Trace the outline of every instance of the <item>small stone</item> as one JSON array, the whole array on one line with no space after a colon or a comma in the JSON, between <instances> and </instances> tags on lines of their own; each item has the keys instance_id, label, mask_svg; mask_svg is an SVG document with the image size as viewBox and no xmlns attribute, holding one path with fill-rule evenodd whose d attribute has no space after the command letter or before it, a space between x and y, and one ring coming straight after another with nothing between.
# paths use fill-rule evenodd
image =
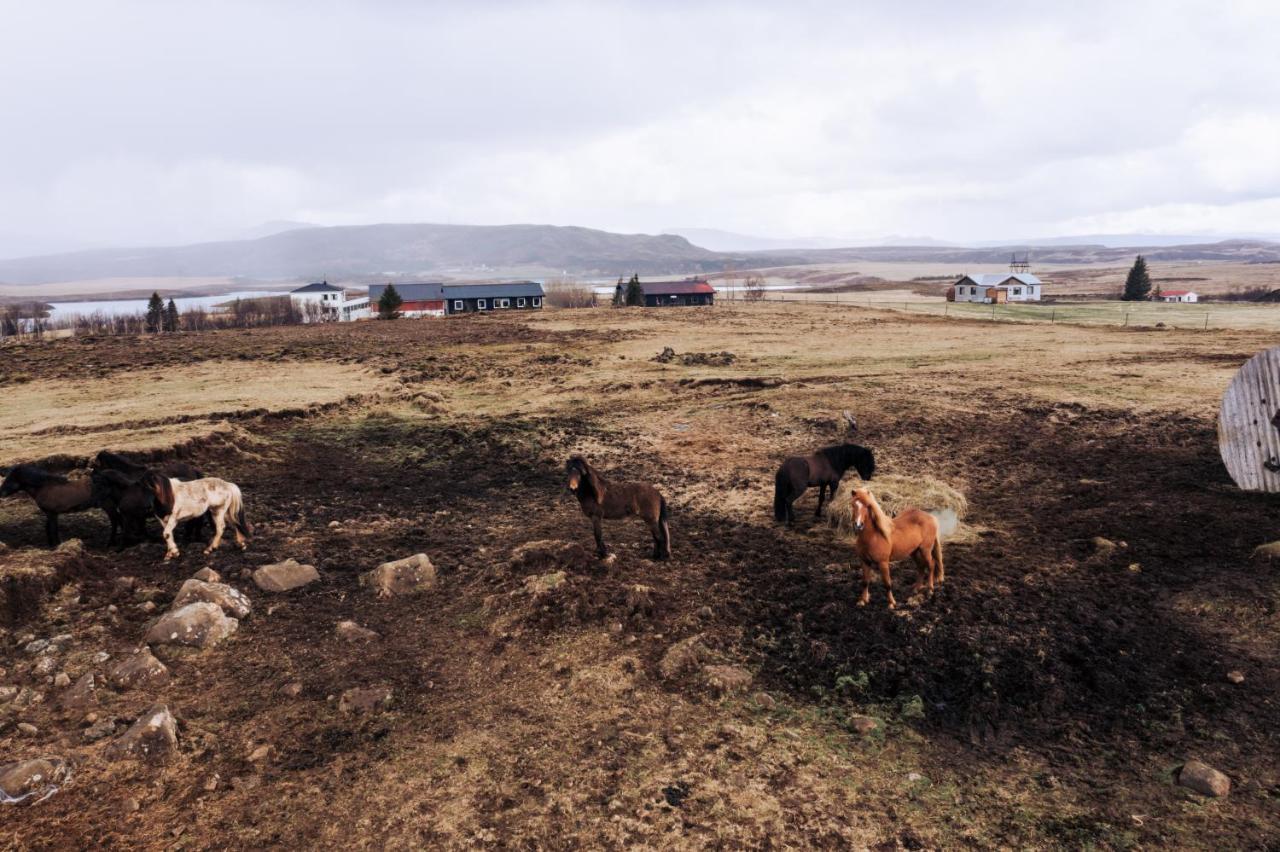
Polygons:
<instances>
[{"instance_id":1,"label":"small stone","mask_svg":"<svg viewBox=\"0 0 1280 852\"><path fill-rule=\"evenodd\" d=\"M16 727L19 732L26 736L34 736L38 733L38 729L35 725L25 722L19 722Z\"/></svg>"},{"instance_id":2,"label":"small stone","mask_svg":"<svg viewBox=\"0 0 1280 852\"><path fill-rule=\"evenodd\" d=\"M44 677L52 674L54 670L58 668L59 664L58 660L53 654L44 654L38 657L31 670L32 674L39 677Z\"/></svg>"},{"instance_id":3,"label":"small stone","mask_svg":"<svg viewBox=\"0 0 1280 852\"><path fill-rule=\"evenodd\" d=\"M1231 787L1231 782L1228 776L1198 760L1190 760L1182 767L1178 777L1178 784L1202 795L1212 797L1222 797L1229 794Z\"/></svg>"},{"instance_id":4,"label":"small stone","mask_svg":"<svg viewBox=\"0 0 1280 852\"><path fill-rule=\"evenodd\" d=\"M24 649L28 654L37 654L42 652L49 648L51 643L49 639L38 639L27 643Z\"/></svg>"},{"instance_id":5,"label":"small stone","mask_svg":"<svg viewBox=\"0 0 1280 852\"><path fill-rule=\"evenodd\" d=\"M153 612L158 608L154 601L148 600L139 605L139 609L144 613L149 614Z\"/></svg>"},{"instance_id":6,"label":"small stone","mask_svg":"<svg viewBox=\"0 0 1280 852\"><path fill-rule=\"evenodd\" d=\"M125 592L132 591L135 587L137 583L137 578L130 576L122 576L115 578L114 583L118 590Z\"/></svg>"},{"instance_id":7,"label":"small stone","mask_svg":"<svg viewBox=\"0 0 1280 852\"><path fill-rule=\"evenodd\" d=\"M225 639L238 629L239 623L237 619L228 617L218 605L210 602L195 602L165 614L151 626L143 640L148 644L173 644L204 649L212 647Z\"/></svg>"},{"instance_id":8,"label":"small stone","mask_svg":"<svg viewBox=\"0 0 1280 852\"><path fill-rule=\"evenodd\" d=\"M259 763L266 760L269 756L272 750L271 745L261 745L249 754L248 759L250 763Z\"/></svg>"},{"instance_id":9,"label":"small stone","mask_svg":"<svg viewBox=\"0 0 1280 852\"><path fill-rule=\"evenodd\" d=\"M704 667L703 672L709 686L721 696L745 692L750 686L754 679L751 672L738 666L722 665L709 665Z\"/></svg>"},{"instance_id":10,"label":"small stone","mask_svg":"<svg viewBox=\"0 0 1280 852\"><path fill-rule=\"evenodd\" d=\"M1234 684L1239 684L1244 682L1245 678L1244 674L1237 670L1232 670L1227 673L1226 677L1228 681Z\"/></svg>"},{"instance_id":11,"label":"small stone","mask_svg":"<svg viewBox=\"0 0 1280 852\"><path fill-rule=\"evenodd\" d=\"M203 786L203 790L207 792L214 792L218 788L220 780L220 775L216 773L205 780Z\"/></svg>"},{"instance_id":12,"label":"small stone","mask_svg":"<svg viewBox=\"0 0 1280 852\"><path fill-rule=\"evenodd\" d=\"M365 641L371 641L379 638L379 634L371 629L365 628L350 620L346 620L337 623L335 630L338 637L350 642Z\"/></svg>"},{"instance_id":13,"label":"small stone","mask_svg":"<svg viewBox=\"0 0 1280 852\"><path fill-rule=\"evenodd\" d=\"M73 642L73 635L69 633L60 634L51 638L50 644L60 650L65 648Z\"/></svg>"},{"instance_id":14,"label":"small stone","mask_svg":"<svg viewBox=\"0 0 1280 852\"><path fill-rule=\"evenodd\" d=\"M177 610L190 603L203 602L214 603L226 613L238 619L244 619L252 610L250 600L238 590L228 585L215 582L208 582L193 578L185 581L172 602L170 610Z\"/></svg>"},{"instance_id":15,"label":"small stone","mask_svg":"<svg viewBox=\"0 0 1280 852\"><path fill-rule=\"evenodd\" d=\"M168 683L170 675L166 666L153 656L149 648L144 647L134 654L122 660L108 673L108 681L115 688L123 691L141 687L157 687Z\"/></svg>"},{"instance_id":16,"label":"small stone","mask_svg":"<svg viewBox=\"0 0 1280 852\"><path fill-rule=\"evenodd\" d=\"M393 691L388 687L382 686L370 687L353 688L344 691L339 701L339 710L344 713L370 713L386 706L391 702Z\"/></svg>"},{"instance_id":17,"label":"small stone","mask_svg":"<svg viewBox=\"0 0 1280 852\"><path fill-rule=\"evenodd\" d=\"M111 658L111 654L105 651L101 651L94 654L90 660L95 664L100 664L106 662Z\"/></svg>"},{"instance_id":18,"label":"small stone","mask_svg":"<svg viewBox=\"0 0 1280 852\"><path fill-rule=\"evenodd\" d=\"M206 583L221 583L221 577L219 573L210 568L206 567L193 574L193 579L199 580Z\"/></svg>"},{"instance_id":19,"label":"small stone","mask_svg":"<svg viewBox=\"0 0 1280 852\"><path fill-rule=\"evenodd\" d=\"M339 527L340 523L336 520L328 522L328 527L331 529L335 529Z\"/></svg>"},{"instance_id":20,"label":"small stone","mask_svg":"<svg viewBox=\"0 0 1280 852\"><path fill-rule=\"evenodd\" d=\"M925 776L915 771L907 773L907 780L911 783L918 783L926 780Z\"/></svg>"},{"instance_id":21,"label":"small stone","mask_svg":"<svg viewBox=\"0 0 1280 852\"><path fill-rule=\"evenodd\" d=\"M116 759L146 759L157 760L164 759L175 751L177 747L176 721L165 704L157 704L137 719L132 726L110 746L109 755Z\"/></svg>"},{"instance_id":22,"label":"small stone","mask_svg":"<svg viewBox=\"0 0 1280 852\"><path fill-rule=\"evenodd\" d=\"M767 711L771 711L777 708L777 701L771 695L766 692L761 691L753 694L752 699L758 706Z\"/></svg>"},{"instance_id":23,"label":"small stone","mask_svg":"<svg viewBox=\"0 0 1280 852\"><path fill-rule=\"evenodd\" d=\"M282 562L263 566L255 570L252 575L254 582L260 589L270 592L283 592L304 586L319 579L319 575L314 566L300 563L290 557Z\"/></svg>"},{"instance_id":24,"label":"small stone","mask_svg":"<svg viewBox=\"0 0 1280 852\"><path fill-rule=\"evenodd\" d=\"M430 559L423 552L402 559L383 563L371 571L361 575L359 581L362 586L373 589L380 598L415 595L433 588L437 581L437 572Z\"/></svg>"},{"instance_id":25,"label":"small stone","mask_svg":"<svg viewBox=\"0 0 1280 852\"><path fill-rule=\"evenodd\" d=\"M863 737L867 736L880 728L880 723L875 718L863 715L851 715L848 720L848 726L850 730Z\"/></svg>"},{"instance_id":26,"label":"small stone","mask_svg":"<svg viewBox=\"0 0 1280 852\"><path fill-rule=\"evenodd\" d=\"M106 609L108 613L113 614L118 613L118 606L114 604L109 604Z\"/></svg>"},{"instance_id":27,"label":"small stone","mask_svg":"<svg viewBox=\"0 0 1280 852\"><path fill-rule=\"evenodd\" d=\"M122 801L121 809L125 814L137 812L140 808L140 804L136 798L129 797Z\"/></svg>"},{"instance_id":28,"label":"small stone","mask_svg":"<svg viewBox=\"0 0 1280 852\"><path fill-rule=\"evenodd\" d=\"M0 765L0 793L10 802L20 801L32 796L43 798L45 794L53 790L66 778L68 771L65 762L59 758L47 757Z\"/></svg>"},{"instance_id":29,"label":"small stone","mask_svg":"<svg viewBox=\"0 0 1280 852\"><path fill-rule=\"evenodd\" d=\"M83 736L86 741L93 742L102 739L115 733L116 727L114 720L107 718L103 718L90 726L84 730Z\"/></svg>"},{"instance_id":30,"label":"small stone","mask_svg":"<svg viewBox=\"0 0 1280 852\"><path fill-rule=\"evenodd\" d=\"M19 709L25 709L40 703L45 699L43 694L29 687L23 686L12 700L13 707Z\"/></svg>"},{"instance_id":31,"label":"small stone","mask_svg":"<svg viewBox=\"0 0 1280 852\"><path fill-rule=\"evenodd\" d=\"M303 684L298 681L294 681L281 686L280 693L285 696L291 698L299 696L303 689Z\"/></svg>"},{"instance_id":32,"label":"small stone","mask_svg":"<svg viewBox=\"0 0 1280 852\"><path fill-rule=\"evenodd\" d=\"M15 685L5 685L0 687L0 704L4 704L14 699L19 693L19 687Z\"/></svg>"},{"instance_id":33,"label":"small stone","mask_svg":"<svg viewBox=\"0 0 1280 852\"><path fill-rule=\"evenodd\" d=\"M70 685L70 676L65 672L60 672L55 677L54 682L54 686L58 688L64 688Z\"/></svg>"}]
</instances>

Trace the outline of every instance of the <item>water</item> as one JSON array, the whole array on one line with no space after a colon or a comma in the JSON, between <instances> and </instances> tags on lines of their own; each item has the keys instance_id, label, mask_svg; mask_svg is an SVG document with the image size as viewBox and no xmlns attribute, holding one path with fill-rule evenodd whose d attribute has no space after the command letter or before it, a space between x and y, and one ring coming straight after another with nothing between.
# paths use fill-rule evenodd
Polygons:
<instances>
[{"instance_id":1,"label":"water","mask_svg":"<svg viewBox=\"0 0 1280 852\"><path fill-rule=\"evenodd\" d=\"M146 313L148 298L135 299L101 300L59 302L55 301L46 302L52 306L49 318L50 322L66 321L78 316L88 316L99 312L108 317ZM238 299L256 298L287 295L287 291L245 290L210 296L190 296L173 298L178 311L182 313L197 308L209 309L213 306ZM169 298L165 298L166 306Z\"/></svg>"}]
</instances>

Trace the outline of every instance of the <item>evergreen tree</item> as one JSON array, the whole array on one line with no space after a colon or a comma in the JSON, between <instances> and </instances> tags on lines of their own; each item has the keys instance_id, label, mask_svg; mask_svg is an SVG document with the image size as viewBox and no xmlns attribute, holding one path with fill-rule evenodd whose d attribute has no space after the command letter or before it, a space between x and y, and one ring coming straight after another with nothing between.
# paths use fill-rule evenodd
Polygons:
<instances>
[{"instance_id":1,"label":"evergreen tree","mask_svg":"<svg viewBox=\"0 0 1280 852\"><path fill-rule=\"evenodd\" d=\"M392 284L388 284L378 300L378 310L380 319L396 319L399 315L399 310L403 303L403 300Z\"/></svg>"},{"instance_id":2,"label":"evergreen tree","mask_svg":"<svg viewBox=\"0 0 1280 852\"><path fill-rule=\"evenodd\" d=\"M179 317L177 308L173 298L170 298L165 309L164 322L164 330L167 332L177 332L179 329Z\"/></svg>"},{"instance_id":3,"label":"evergreen tree","mask_svg":"<svg viewBox=\"0 0 1280 852\"><path fill-rule=\"evenodd\" d=\"M645 302L643 289L637 274L633 274L632 278L627 283L625 294L625 302L627 306L644 306Z\"/></svg>"},{"instance_id":4,"label":"evergreen tree","mask_svg":"<svg viewBox=\"0 0 1280 852\"><path fill-rule=\"evenodd\" d=\"M163 301L157 292L153 292L148 302L145 323L145 328L148 333L157 333L161 331L165 306Z\"/></svg>"},{"instance_id":5,"label":"evergreen tree","mask_svg":"<svg viewBox=\"0 0 1280 852\"><path fill-rule=\"evenodd\" d=\"M613 307L622 307L626 305L625 294L625 290L623 278L619 276L615 290L613 301Z\"/></svg>"},{"instance_id":6,"label":"evergreen tree","mask_svg":"<svg viewBox=\"0 0 1280 852\"><path fill-rule=\"evenodd\" d=\"M1152 285L1145 260L1140 254L1127 276L1122 297L1126 301L1147 301L1150 297Z\"/></svg>"}]
</instances>

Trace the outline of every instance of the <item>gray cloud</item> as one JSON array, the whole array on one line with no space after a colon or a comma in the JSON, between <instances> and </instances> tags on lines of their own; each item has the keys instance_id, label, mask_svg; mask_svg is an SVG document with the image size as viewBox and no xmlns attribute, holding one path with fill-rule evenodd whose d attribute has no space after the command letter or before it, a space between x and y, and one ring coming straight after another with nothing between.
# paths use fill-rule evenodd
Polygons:
<instances>
[{"instance_id":1,"label":"gray cloud","mask_svg":"<svg viewBox=\"0 0 1280 852\"><path fill-rule=\"evenodd\" d=\"M864 237L903 232L958 240L1105 230L1280 232L1280 53L1271 41L1280 19L1275 3L968 4L716 3L139 3L25 4L8 11L0 40L0 253L78 245L169 242L216 238L273 218L336 224L383 221L544 222L652 232L671 225L714 227L762 234Z\"/></svg>"}]
</instances>

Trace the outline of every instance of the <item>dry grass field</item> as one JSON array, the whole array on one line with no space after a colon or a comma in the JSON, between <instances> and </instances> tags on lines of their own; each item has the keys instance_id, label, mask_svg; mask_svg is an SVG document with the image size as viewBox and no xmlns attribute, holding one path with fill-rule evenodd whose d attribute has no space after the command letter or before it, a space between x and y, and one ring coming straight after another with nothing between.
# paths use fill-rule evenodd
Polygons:
<instances>
[{"instance_id":1,"label":"dry grass field","mask_svg":"<svg viewBox=\"0 0 1280 852\"><path fill-rule=\"evenodd\" d=\"M1280 578L1249 555L1257 544L1279 537L1275 498L1235 491L1216 456L1215 411L1234 370L1275 335L1248 329L1213 332L976 322L869 309L732 304L706 310L601 310L177 335L153 341L73 340L0 348L4 461L50 457L73 469L98 445L180 456L241 485L256 533L247 552L188 550L166 565L157 544L109 550L102 513L66 516L63 531L84 541L44 563L38 513L24 496L0 500L0 684L28 689L26 702L0 703L0 763L46 755L68 760L72 777L44 802L6 807L0 842L16 848L708 848L1268 848L1280 834ZM963 507L963 533L946 545L947 582L933 597L907 597L914 569L894 572L900 609L888 612L881 586L862 609L845 533L812 518L813 492L799 501L797 528L781 530L771 520L772 475L782 457L846 438L840 411L853 411L887 490ZM100 685L89 706L68 707L55 675L101 674L134 648L189 575L209 565L252 598L254 609L228 641L200 653L156 649L171 671L167 686L121 691ZM611 477L653 481L672 503L673 560L649 561L646 530L634 520L605 526L617 560L603 565L591 555L590 526L563 485L563 459L584 452ZM112 738L159 700L178 718L177 751L161 762L112 759ZM380 599L358 583L359 572L422 551L439 570L437 586L419 597ZM317 566L320 580L289 593L259 591L247 571L289 557ZM1176 784L1179 766L1195 757L1231 776L1231 795L1207 800ZM389 688L389 704L355 713L340 698L353 687ZM26 644L67 633L51 669ZM354 643L334 631L349 619L379 634ZM117 723L115 735L89 742L89 715Z\"/></svg>"}]
</instances>

